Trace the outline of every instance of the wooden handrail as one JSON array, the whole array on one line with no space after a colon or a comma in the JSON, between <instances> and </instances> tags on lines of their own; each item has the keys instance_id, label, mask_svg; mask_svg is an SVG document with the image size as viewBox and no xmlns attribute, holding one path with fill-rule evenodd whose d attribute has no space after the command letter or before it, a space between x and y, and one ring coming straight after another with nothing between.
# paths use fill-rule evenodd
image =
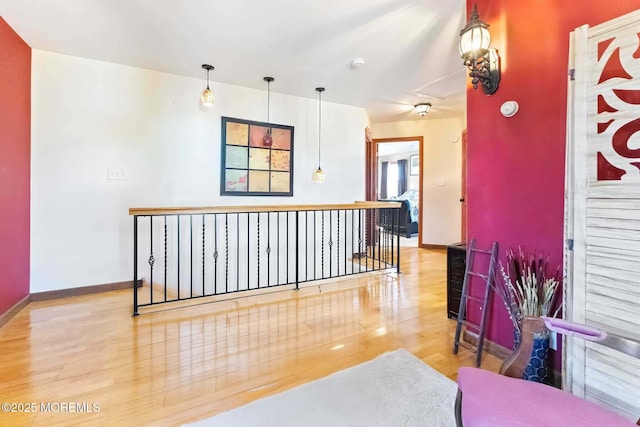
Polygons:
<instances>
[{"instance_id":1,"label":"wooden handrail","mask_svg":"<svg viewBox=\"0 0 640 427\"><path fill-rule=\"evenodd\" d=\"M357 202L350 204L318 204L296 205L275 205L233 206L197 207L168 207L146 208L129 208L129 215L136 216L167 215L190 214L204 214L262 212L312 211L329 210L371 209L380 208L401 208L401 202Z\"/></svg>"}]
</instances>

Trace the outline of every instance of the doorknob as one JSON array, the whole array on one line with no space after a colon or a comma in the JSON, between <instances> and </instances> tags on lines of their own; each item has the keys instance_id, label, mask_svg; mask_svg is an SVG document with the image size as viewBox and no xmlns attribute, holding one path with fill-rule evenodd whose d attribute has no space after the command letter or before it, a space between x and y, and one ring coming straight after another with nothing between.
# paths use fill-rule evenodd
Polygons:
<instances>
[{"instance_id":1,"label":"doorknob","mask_svg":"<svg viewBox=\"0 0 640 427\"><path fill-rule=\"evenodd\" d=\"M460 198L459 201L461 202L465 202L465 198Z\"/></svg>"}]
</instances>

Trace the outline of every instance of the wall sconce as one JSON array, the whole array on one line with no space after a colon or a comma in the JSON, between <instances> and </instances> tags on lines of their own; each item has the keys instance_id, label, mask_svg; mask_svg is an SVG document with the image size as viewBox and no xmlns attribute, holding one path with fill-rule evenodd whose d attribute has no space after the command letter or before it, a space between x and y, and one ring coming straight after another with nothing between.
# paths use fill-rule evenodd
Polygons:
<instances>
[{"instance_id":1,"label":"wall sconce","mask_svg":"<svg viewBox=\"0 0 640 427\"><path fill-rule=\"evenodd\" d=\"M474 90L480 82L484 91L487 95L491 95L497 91L500 78L500 72L499 57L496 50L489 48L491 39L490 41L489 25L479 19L477 8L477 4L474 4L473 9L469 23L460 31L460 43L459 45L460 53L464 61L464 65L468 67Z\"/></svg>"},{"instance_id":2,"label":"wall sconce","mask_svg":"<svg viewBox=\"0 0 640 427\"><path fill-rule=\"evenodd\" d=\"M418 115L422 117L423 116L424 116L428 113L430 108L432 104L428 103L421 103L415 105L415 109Z\"/></svg>"},{"instance_id":3,"label":"wall sconce","mask_svg":"<svg viewBox=\"0 0 640 427\"><path fill-rule=\"evenodd\" d=\"M207 71L207 85L206 89L202 92L201 97L201 101L202 105L209 107L213 105L214 101L214 96L212 92L209 87L209 72L215 68L208 64L203 64L201 67Z\"/></svg>"}]
</instances>

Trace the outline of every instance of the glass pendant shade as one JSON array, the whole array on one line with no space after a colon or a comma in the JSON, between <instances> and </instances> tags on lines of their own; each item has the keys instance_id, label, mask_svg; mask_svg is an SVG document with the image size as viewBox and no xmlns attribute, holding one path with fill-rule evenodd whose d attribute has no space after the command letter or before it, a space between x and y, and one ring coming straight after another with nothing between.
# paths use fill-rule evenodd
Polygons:
<instances>
[{"instance_id":1,"label":"glass pendant shade","mask_svg":"<svg viewBox=\"0 0 640 427\"><path fill-rule=\"evenodd\" d=\"M313 181L317 183L323 183L325 180L325 175L321 168L320 167L314 172L313 177Z\"/></svg>"},{"instance_id":2,"label":"glass pendant shade","mask_svg":"<svg viewBox=\"0 0 640 427\"><path fill-rule=\"evenodd\" d=\"M201 97L201 101L202 105L208 107L213 106L215 98L212 91L210 90L209 83L209 72L215 68L211 65L207 64L202 64L202 68L206 70L207 74L207 84L206 89L202 92Z\"/></svg>"},{"instance_id":3,"label":"glass pendant shade","mask_svg":"<svg viewBox=\"0 0 640 427\"><path fill-rule=\"evenodd\" d=\"M201 97L201 104L208 107L213 105L214 103L215 98L212 91L208 88L207 88L202 92Z\"/></svg>"},{"instance_id":4,"label":"glass pendant shade","mask_svg":"<svg viewBox=\"0 0 640 427\"><path fill-rule=\"evenodd\" d=\"M268 129L264 136L263 137L263 141L262 139L263 146L267 147L271 147L273 143L272 135L271 133L271 129Z\"/></svg>"}]
</instances>

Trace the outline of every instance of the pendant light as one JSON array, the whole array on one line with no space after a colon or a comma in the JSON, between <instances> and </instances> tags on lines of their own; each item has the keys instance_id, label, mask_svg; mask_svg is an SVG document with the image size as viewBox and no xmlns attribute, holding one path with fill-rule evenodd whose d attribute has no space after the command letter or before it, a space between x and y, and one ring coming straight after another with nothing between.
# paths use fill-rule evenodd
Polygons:
<instances>
[{"instance_id":1,"label":"pendant light","mask_svg":"<svg viewBox=\"0 0 640 427\"><path fill-rule=\"evenodd\" d=\"M270 83L274 81L274 77L264 77L263 80L267 82L268 97L267 114L267 123L269 126L266 133L263 137L263 145L266 147L271 147L273 142L272 138L270 122Z\"/></svg>"},{"instance_id":2,"label":"pendant light","mask_svg":"<svg viewBox=\"0 0 640 427\"><path fill-rule=\"evenodd\" d=\"M207 71L207 85L206 89L202 92L201 97L201 101L202 105L209 107L213 105L215 99L213 93L209 87L209 72L215 68L211 65L207 64L203 64L201 67Z\"/></svg>"},{"instance_id":3,"label":"pendant light","mask_svg":"<svg viewBox=\"0 0 640 427\"><path fill-rule=\"evenodd\" d=\"M313 176L313 181L317 183L323 183L325 180L325 175L321 167L321 123L322 125L321 119L322 115L321 114L321 96L323 91L326 89L322 87L319 87L315 89L318 93L318 108L319 120L318 143L318 167Z\"/></svg>"}]
</instances>

